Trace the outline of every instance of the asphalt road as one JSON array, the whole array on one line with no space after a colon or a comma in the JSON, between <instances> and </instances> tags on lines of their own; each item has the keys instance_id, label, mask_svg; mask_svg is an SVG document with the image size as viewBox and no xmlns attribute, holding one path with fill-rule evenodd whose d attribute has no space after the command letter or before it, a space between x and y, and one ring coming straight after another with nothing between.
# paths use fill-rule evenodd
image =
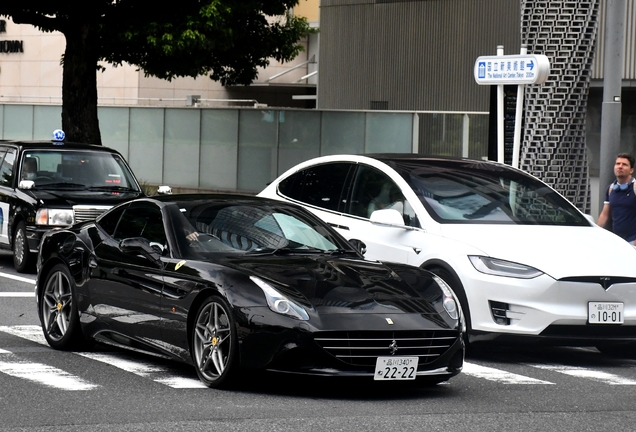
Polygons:
<instances>
[{"instance_id":1,"label":"asphalt road","mask_svg":"<svg viewBox=\"0 0 636 432\"><path fill-rule=\"evenodd\" d=\"M98 345L92 352L75 353L54 351L46 345L39 326L33 295L34 275L19 275L13 271L10 256L0 254L0 431L268 431L635 431L636 359L619 359L608 357L591 348L507 348L487 347L469 352L463 373L446 383L431 387L419 387L395 383L380 385L371 381L332 379L311 379L275 374L250 375L237 389L223 391L202 388L192 368L152 357Z\"/></svg>"}]
</instances>

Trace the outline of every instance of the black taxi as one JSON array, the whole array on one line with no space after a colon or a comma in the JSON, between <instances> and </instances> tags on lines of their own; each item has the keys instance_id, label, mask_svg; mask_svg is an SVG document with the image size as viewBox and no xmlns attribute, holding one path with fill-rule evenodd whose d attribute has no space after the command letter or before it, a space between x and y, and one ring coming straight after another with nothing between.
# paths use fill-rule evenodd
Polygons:
<instances>
[{"instance_id":1,"label":"black taxi","mask_svg":"<svg viewBox=\"0 0 636 432\"><path fill-rule=\"evenodd\" d=\"M93 219L115 204L145 195L123 156L115 150L103 146L63 142L63 133L57 130L54 136L60 140L44 141L0 141L0 248L12 250L15 269L21 273L33 270L42 234L52 228L69 226L75 223Z\"/></svg>"}]
</instances>

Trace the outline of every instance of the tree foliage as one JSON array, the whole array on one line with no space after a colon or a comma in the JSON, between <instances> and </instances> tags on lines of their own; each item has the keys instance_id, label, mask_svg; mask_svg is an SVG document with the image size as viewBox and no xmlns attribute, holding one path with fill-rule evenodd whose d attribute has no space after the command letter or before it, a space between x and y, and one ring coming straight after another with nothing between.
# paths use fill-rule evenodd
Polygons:
<instances>
[{"instance_id":1,"label":"tree foliage","mask_svg":"<svg viewBox=\"0 0 636 432\"><path fill-rule=\"evenodd\" d=\"M33 25L46 32L58 31L66 37L66 48L63 56L62 123L69 140L101 143L97 114L97 89L96 72L101 61L116 65L127 63L137 66L147 75L169 80L178 77L207 75L223 84L250 84L257 76L257 67L267 67L271 58L281 62L292 60L302 49L298 41L310 30L305 19L291 16L288 12L300 0L181 0L165 4L141 0L24 0L0 2L0 16L10 17L15 23Z\"/></svg>"}]
</instances>

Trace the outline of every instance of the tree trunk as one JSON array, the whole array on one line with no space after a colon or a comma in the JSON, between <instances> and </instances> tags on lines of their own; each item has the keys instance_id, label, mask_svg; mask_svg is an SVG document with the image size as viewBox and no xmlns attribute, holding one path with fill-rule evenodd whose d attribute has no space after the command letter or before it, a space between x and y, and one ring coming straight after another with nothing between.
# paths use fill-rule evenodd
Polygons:
<instances>
[{"instance_id":1,"label":"tree trunk","mask_svg":"<svg viewBox=\"0 0 636 432\"><path fill-rule=\"evenodd\" d=\"M97 57L94 43L95 39L93 29L90 24L84 24L77 28L64 32L66 40L66 47L64 55L62 93L63 98L62 109L62 127L66 134L66 140L70 142L78 142L102 145L97 112Z\"/></svg>"}]
</instances>

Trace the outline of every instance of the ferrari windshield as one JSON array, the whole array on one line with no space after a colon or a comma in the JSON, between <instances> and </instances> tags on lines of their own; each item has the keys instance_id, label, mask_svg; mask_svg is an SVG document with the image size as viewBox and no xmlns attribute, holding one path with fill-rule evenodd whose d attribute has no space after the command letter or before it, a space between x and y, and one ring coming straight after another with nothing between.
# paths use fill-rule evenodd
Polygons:
<instances>
[{"instance_id":1,"label":"ferrari windshield","mask_svg":"<svg viewBox=\"0 0 636 432\"><path fill-rule=\"evenodd\" d=\"M353 252L352 248L333 231L301 210L284 206L245 202L185 201L177 204L178 210L172 209L175 221L175 234L181 241L182 245L188 245L182 249L199 252L266 253L287 252L310 253L330 253L344 249Z\"/></svg>"},{"instance_id":2,"label":"ferrari windshield","mask_svg":"<svg viewBox=\"0 0 636 432\"><path fill-rule=\"evenodd\" d=\"M432 217L440 223L493 223L589 226L589 222L573 205L549 186L524 172L496 164L455 161L448 162L439 160L422 163L415 161L399 161L394 164L395 168L409 184Z\"/></svg>"}]
</instances>

